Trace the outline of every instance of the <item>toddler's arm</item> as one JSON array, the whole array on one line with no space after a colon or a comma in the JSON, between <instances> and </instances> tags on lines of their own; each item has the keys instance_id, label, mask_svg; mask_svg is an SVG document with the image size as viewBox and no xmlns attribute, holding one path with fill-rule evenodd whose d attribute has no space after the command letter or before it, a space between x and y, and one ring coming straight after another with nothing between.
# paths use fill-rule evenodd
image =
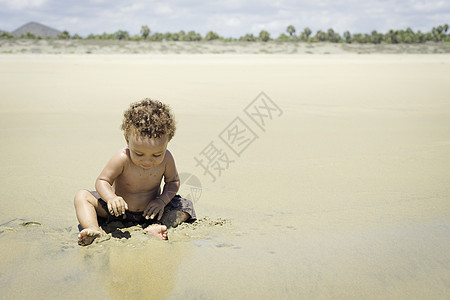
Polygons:
<instances>
[{"instance_id":1,"label":"toddler's arm","mask_svg":"<svg viewBox=\"0 0 450 300\"><path fill-rule=\"evenodd\" d=\"M119 216L125 213L125 210L129 208L127 204L122 197L117 196L113 191L112 186L115 180L123 171L125 163L127 158L125 154L121 151L114 155L106 165L102 172L97 178L95 186L97 191L103 200L107 203L108 207L108 212L112 215Z\"/></svg>"},{"instance_id":2,"label":"toddler's arm","mask_svg":"<svg viewBox=\"0 0 450 300\"><path fill-rule=\"evenodd\" d=\"M180 182L179 178L174 159L171 153L167 149L166 158L166 166L164 174L164 186L162 194L159 196L166 204L170 202L175 195L176 195L178 191L180 186Z\"/></svg>"},{"instance_id":3,"label":"toddler's arm","mask_svg":"<svg viewBox=\"0 0 450 300\"><path fill-rule=\"evenodd\" d=\"M164 213L164 207L169 203L179 190L180 182L176 168L174 159L170 152L167 149L165 160L166 162L164 174L163 173L165 182L162 194L155 199L150 202L145 210L143 215L148 219L154 219L156 216L159 221Z\"/></svg>"}]
</instances>

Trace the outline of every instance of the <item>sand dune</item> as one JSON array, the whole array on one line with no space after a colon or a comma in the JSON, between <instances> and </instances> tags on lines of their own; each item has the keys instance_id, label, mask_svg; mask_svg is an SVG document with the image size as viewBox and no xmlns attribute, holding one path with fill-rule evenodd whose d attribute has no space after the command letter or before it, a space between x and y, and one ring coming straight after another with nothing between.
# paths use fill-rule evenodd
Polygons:
<instances>
[{"instance_id":1,"label":"sand dune","mask_svg":"<svg viewBox=\"0 0 450 300\"><path fill-rule=\"evenodd\" d=\"M292 54L302 54L306 55L319 54L413 54L429 54L450 53L450 45L445 43L407 44L344 44L322 43L268 42L226 42L220 41L198 42L161 42L139 41L99 40L60 40L0 39L0 53L7 54Z\"/></svg>"}]
</instances>

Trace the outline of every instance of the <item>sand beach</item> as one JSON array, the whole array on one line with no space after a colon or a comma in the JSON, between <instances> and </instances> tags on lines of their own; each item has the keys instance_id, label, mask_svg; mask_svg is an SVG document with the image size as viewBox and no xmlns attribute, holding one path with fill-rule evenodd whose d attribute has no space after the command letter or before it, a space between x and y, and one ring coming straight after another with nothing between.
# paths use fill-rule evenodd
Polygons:
<instances>
[{"instance_id":1,"label":"sand beach","mask_svg":"<svg viewBox=\"0 0 450 300\"><path fill-rule=\"evenodd\" d=\"M0 143L1 147L0 170L2 197L0 204L0 289L3 299L81 299L85 298L108 299L243 299L449 299L450 289L450 54L408 54L333 52L260 54L246 53L205 54L173 53L69 53L56 55L44 51L39 53L5 53L0 55ZM160 241L144 235L139 227L123 228L87 247L77 246L77 223L72 198L79 189L93 189L95 179L112 154L126 145L120 127L123 110L132 102L145 97L158 99L172 106L177 122L177 132L169 146L184 180L180 193L194 198L199 222L169 230L169 241ZM217 158L207 171L199 162L212 147L217 150Z\"/></svg>"}]
</instances>

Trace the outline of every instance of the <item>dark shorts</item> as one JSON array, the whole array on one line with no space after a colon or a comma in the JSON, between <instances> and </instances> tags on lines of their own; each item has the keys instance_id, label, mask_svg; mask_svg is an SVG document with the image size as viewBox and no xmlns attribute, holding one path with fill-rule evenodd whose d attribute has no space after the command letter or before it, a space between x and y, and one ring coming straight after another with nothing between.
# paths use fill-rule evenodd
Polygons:
<instances>
[{"instance_id":1,"label":"dark shorts","mask_svg":"<svg viewBox=\"0 0 450 300\"><path fill-rule=\"evenodd\" d=\"M109 214L107 204L100 196L96 191L89 191L98 201L104 210L108 213L108 217L106 219L102 218L99 218L99 226L115 221L126 222L130 222L134 224L146 225L147 224L149 225L156 222L156 220L149 220L142 216L143 212L126 211L125 214L117 217ZM185 222L190 223L196 221L196 215L193 204L189 199L182 198L180 195L177 195L165 206L164 213L165 214L170 211L177 210L187 213L191 217Z\"/></svg>"}]
</instances>

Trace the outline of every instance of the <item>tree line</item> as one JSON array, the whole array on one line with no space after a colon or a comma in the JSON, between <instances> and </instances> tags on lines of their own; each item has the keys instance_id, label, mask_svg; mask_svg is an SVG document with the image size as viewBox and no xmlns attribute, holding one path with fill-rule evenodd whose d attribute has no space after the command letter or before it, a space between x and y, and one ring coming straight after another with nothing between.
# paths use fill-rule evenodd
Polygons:
<instances>
[{"instance_id":1,"label":"tree line","mask_svg":"<svg viewBox=\"0 0 450 300\"><path fill-rule=\"evenodd\" d=\"M64 31L55 38L59 40L76 39L99 40L119 40L142 41L153 41L157 42L164 41L207 41L220 40L228 42L234 41L253 42L266 42L270 41L287 42L319 42L342 43L363 43L379 44L383 43L392 44L407 44L431 42L450 42L450 34L447 34L450 25L446 24L435 27L429 32L414 31L410 28L403 30L390 30L386 33L380 33L374 30L370 33L352 33L345 31L342 36L331 28L326 31L319 30L313 35L312 30L308 27L305 28L296 35L297 31L293 25L287 26L286 33L282 33L277 38L272 38L269 32L265 30L260 31L259 35L247 34L238 38L225 38L213 31L207 32L204 36L194 31L186 32L182 30L174 33L167 32L163 33L156 32L152 33L149 27L146 24L141 27L140 34L130 35L127 31L119 30L114 33L90 34L84 38L77 34L71 35L68 31ZM42 39L42 37L28 33L18 37L26 39ZM0 38L7 39L17 37L5 32L1 32Z\"/></svg>"}]
</instances>

